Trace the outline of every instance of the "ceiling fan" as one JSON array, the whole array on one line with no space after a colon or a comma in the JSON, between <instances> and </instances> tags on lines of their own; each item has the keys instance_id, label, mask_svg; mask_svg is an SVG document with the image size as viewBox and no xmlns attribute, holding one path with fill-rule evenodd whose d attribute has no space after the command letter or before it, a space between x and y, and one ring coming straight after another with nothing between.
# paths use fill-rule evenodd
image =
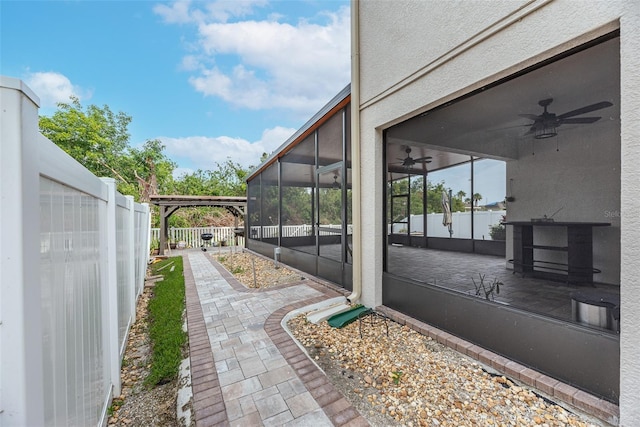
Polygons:
<instances>
[{"instance_id":1,"label":"ceiling fan","mask_svg":"<svg viewBox=\"0 0 640 427\"><path fill-rule=\"evenodd\" d=\"M547 107L553 102L553 98L539 100L538 104L545 110L540 115L528 114L519 114L519 116L528 119L533 120L533 124L521 125L530 127L525 135L534 134L534 138L539 139L544 139L553 137L557 135L556 128L564 124L589 124L597 121L602 117L574 117L594 111L612 106L612 103L604 101L589 105L567 112L563 114L557 115L548 111Z\"/></svg>"},{"instance_id":2,"label":"ceiling fan","mask_svg":"<svg viewBox=\"0 0 640 427\"><path fill-rule=\"evenodd\" d=\"M422 163L424 164L431 163L433 157L428 156L416 158L412 158L410 154L412 150L409 146L404 150L408 155L404 158L396 158L401 162L393 162L396 163L400 163L404 168L408 169L412 167L417 163Z\"/></svg>"}]
</instances>

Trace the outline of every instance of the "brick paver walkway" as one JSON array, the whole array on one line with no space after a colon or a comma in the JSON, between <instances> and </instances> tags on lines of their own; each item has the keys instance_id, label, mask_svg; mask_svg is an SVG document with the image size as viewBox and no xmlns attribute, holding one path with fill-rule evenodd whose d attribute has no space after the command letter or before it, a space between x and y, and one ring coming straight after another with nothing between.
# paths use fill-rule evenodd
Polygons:
<instances>
[{"instance_id":1,"label":"brick paver walkway","mask_svg":"<svg viewBox=\"0 0 640 427\"><path fill-rule=\"evenodd\" d=\"M190 347L194 418L198 427L215 425L246 426L367 426L367 422L331 383L323 372L309 359L281 326L282 318L292 310L340 295L338 291L310 280L304 280L298 283L265 290L247 290L213 260L209 252L191 251L183 255L186 285L187 313Z\"/></svg>"}]
</instances>

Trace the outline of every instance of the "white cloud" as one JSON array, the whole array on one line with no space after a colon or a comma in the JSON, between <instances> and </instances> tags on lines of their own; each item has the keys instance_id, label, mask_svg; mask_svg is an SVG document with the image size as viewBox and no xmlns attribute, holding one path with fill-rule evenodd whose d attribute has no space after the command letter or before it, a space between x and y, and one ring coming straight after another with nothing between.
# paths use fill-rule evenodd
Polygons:
<instances>
[{"instance_id":1,"label":"white cloud","mask_svg":"<svg viewBox=\"0 0 640 427\"><path fill-rule=\"evenodd\" d=\"M206 7L209 17L214 20L221 22L225 22L234 17L251 15L255 6L263 6L267 4L267 0L245 0L241 1L235 0L230 1L228 0L210 2Z\"/></svg>"},{"instance_id":2,"label":"white cloud","mask_svg":"<svg viewBox=\"0 0 640 427\"><path fill-rule=\"evenodd\" d=\"M91 98L91 92L72 84L70 80L64 75L56 72L30 72L25 78L25 83L39 96L41 103L41 107L45 108L50 107L55 107L58 102L69 102L71 96L75 96L81 100Z\"/></svg>"},{"instance_id":3,"label":"white cloud","mask_svg":"<svg viewBox=\"0 0 640 427\"><path fill-rule=\"evenodd\" d=\"M286 17L274 10L268 10L258 20L253 13L261 6L268 5L264 0L226 1L205 2L184 1L158 5L153 9L166 23L189 25L197 32L198 38L181 40L186 49L179 69L189 74L188 80L196 92L223 100L232 108L263 110L294 113L297 121L308 119L350 81L350 12L348 7L312 16L294 23L285 22ZM296 129L273 127L264 131L259 141L250 141L240 138L224 136L213 137L199 136L175 138L159 137L165 146L165 153L181 165L175 176L199 169L210 170L230 158L244 167L257 166L262 153L272 153L292 135Z\"/></svg>"},{"instance_id":4,"label":"white cloud","mask_svg":"<svg viewBox=\"0 0 640 427\"><path fill-rule=\"evenodd\" d=\"M193 55L186 55L188 56L184 56L180 65L180 69L184 70L185 71L196 71L200 68L199 65L199 61L197 57Z\"/></svg>"},{"instance_id":5,"label":"white cloud","mask_svg":"<svg viewBox=\"0 0 640 427\"><path fill-rule=\"evenodd\" d=\"M177 0L172 5L158 4L153 7L153 11L157 14L161 16L166 23L172 23L183 24L197 22L203 22L207 20L214 20L218 22L225 22L234 17L250 15L252 13L255 6L263 6L267 4L267 0L222 0L214 1L204 4L204 11L195 7L192 8L192 0ZM198 6L203 5L199 1Z\"/></svg>"},{"instance_id":6,"label":"white cloud","mask_svg":"<svg viewBox=\"0 0 640 427\"><path fill-rule=\"evenodd\" d=\"M180 168L179 173L188 173L198 169L207 170L212 170L216 168L216 163L222 163L230 159L244 167L257 166L260 162L260 158L264 152L271 153L290 137L294 133L295 129L277 127L263 131L260 141L250 142L241 138L235 138L224 136L215 137L195 136L179 138L157 137L165 146L165 152L168 157L174 159L178 158L182 159L181 164L188 164L189 167Z\"/></svg>"},{"instance_id":7,"label":"white cloud","mask_svg":"<svg viewBox=\"0 0 640 427\"><path fill-rule=\"evenodd\" d=\"M183 1L176 1L170 7L165 4L158 4L153 7L154 12L162 17L166 23L175 23L182 24L192 22L194 18L189 10L191 2L190 0Z\"/></svg>"},{"instance_id":8,"label":"white cloud","mask_svg":"<svg viewBox=\"0 0 640 427\"><path fill-rule=\"evenodd\" d=\"M260 143L263 148L263 152L270 154L283 144L288 138L292 136L296 129L287 128L278 126L277 127L270 129L265 130L262 135Z\"/></svg>"},{"instance_id":9,"label":"white cloud","mask_svg":"<svg viewBox=\"0 0 640 427\"><path fill-rule=\"evenodd\" d=\"M156 13L160 8L174 10L172 21L164 14L166 22L190 22L197 26L199 39L193 42L198 49L183 60L182 68L192 72L189 81L195 90L207 96L219 97L233 106L256 110L267 109L281 109L294 111L301 117L308 117L314 113L350 81L350 11L348 7L321 14L322 24L316 15L313 23L307 20L301 20L294 24L279 22L282 17L274 13L263 20L239 20L229 22L232 17L246 17L258 6L265 2L233 2L226 1L211 3L203 9L189 8L189 3L177 3L172 6L157 6Z\"/></svg>"}]
</instances>

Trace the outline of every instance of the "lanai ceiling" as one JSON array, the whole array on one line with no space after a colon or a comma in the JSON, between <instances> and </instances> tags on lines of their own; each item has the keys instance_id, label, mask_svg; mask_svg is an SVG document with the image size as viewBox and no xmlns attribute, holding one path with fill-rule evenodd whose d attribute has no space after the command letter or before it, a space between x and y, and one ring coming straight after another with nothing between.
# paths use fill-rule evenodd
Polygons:
<instances>
[{"instance_id":1,"label":"lanai ceiling","mask_svg":"<svg viewBox=\"0 0 640 427\"><path fill-rule=\"evenodd\" d=\"M542 99L554 98L547 111L558 115L603 101L611 102L613 106L574 117L602 117L599 121L589 124L564 124L558 127L558 133L567 133L579 126L607 126L608 122L618 120L620 115L619 96L619 38L612 39L567 57L447 106L428 111L388 129L387 133L389 170L407 174L400 161L407 156L406 149L411 148L411 158L431 156L433 161L428 164L417 163L412 169L412 173L424 173L425 169L432 171L467 161L470 155L504 160L517 159L524 151L528 152L533 135L525 135L534 120L518 116L524 114L540 115L544 110L538 103ZM551 140L539 140L540 145Z\"/></svg>"}]
</instances>

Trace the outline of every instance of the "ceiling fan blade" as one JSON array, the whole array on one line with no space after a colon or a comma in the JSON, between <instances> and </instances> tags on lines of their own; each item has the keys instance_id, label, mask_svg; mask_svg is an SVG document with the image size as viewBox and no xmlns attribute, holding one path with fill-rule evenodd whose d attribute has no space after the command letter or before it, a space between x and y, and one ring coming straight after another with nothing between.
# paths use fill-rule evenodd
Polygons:
<instances>
[{"instance_id":1,"label":"ceiling fan blade","mask_svg":"<svg viewBox=\"0 0 640 427\"><path fill-rule=\"evenodd\" d=\"M432 161L432 157L430 156L424 156L426 157L422 157L414 159L415 162L421 162L430 163Z\"/></svg>"},{"instance_id":2,"label":"ceiling fan blade","mask_svg":"<svg viewBox=\"0 0 640 427\"><path fill-rule=\"evenodd\" d=\"M573 118L561 119L560 122L562 124L584 124L593 123L602 118L600 117L583 117L581 118Z\"/></svg>"},{"instance_id":3,"label":"ceiling fan blade","mask_svg":"<svg viewBox=\"0 0 640 427\"><path fill-rule=\"evenodd\" d=\"M525 118L527 118L535 121L539 119L539 116L532 114L518 114L518 116Z\"/></svg>"},{"instance_id":4,"label":"ceiling fan blade","mask_svg":"<svg viewBox=\"0 0 640 427\"><path fill-rule=\"evenodd\" d=\"M493 132L500 131L517 128L524 127L529 127L533 125L530 123L528 124L524 124L509 126L497 128L487 129L486 132Z\"/></svg>"},{"instance_id":5,"label":"ceiling fan blade","mask_svg":"<svg viewBox=\"0 0 640 427\"><path fill-rule=\"evenodd\" d=\"M604 101L597 103L580 108L557 116L558 119L563 119L582 114L609 107L613 105L611 102Z\"/></svg>"}]
</instances>

